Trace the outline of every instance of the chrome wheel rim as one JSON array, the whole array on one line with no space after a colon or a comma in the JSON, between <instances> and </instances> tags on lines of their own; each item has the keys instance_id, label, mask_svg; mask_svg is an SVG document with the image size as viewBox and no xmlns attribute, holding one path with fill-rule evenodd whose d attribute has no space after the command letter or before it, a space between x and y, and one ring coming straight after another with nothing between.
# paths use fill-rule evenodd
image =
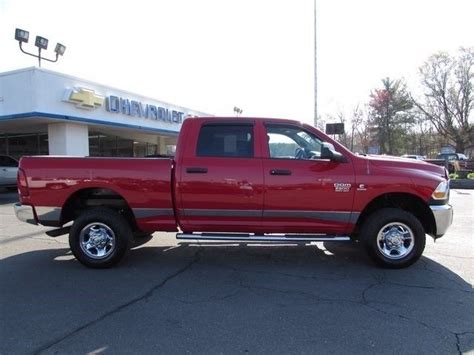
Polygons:
<instances>
[{"instance_id":1,"label":"chrome wheel rim","mask_svg":"<svg viewBox=\"0 0 474 355\"><path fill-rule=\"evenodd\" d=\"M393 222L382 227L377 236L377 246L379 251L387 258L393 260L398 260L405 257L413 250L415 241L413 231L405 224L398 222Z\"/></svg>"},{"instance_id":2,"label":"chrome wheel rim","mask_svg":"<svg viewBox=\"0 0 474 355\"><path fill-rule=\"evenodd\" d=\"M115 234L111 228L102 223L95 222L87 225L81 230L79 239L81 250L89 257L93 259L102 259L106 258L112 254L116 246L116 239Z\"/></svg>"}]
</instances>

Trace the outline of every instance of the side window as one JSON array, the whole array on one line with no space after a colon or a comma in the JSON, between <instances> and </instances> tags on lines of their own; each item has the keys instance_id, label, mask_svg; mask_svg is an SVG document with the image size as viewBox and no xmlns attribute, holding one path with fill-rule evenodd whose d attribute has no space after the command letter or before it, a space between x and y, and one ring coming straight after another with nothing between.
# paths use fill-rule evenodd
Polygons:
<instances>
[{"instance_id":1,"label":"side window","mask_svg":"<svg viewBox=\"0 0 474 355\"><path fill-rule=\"evenodd\" d=\"M0 156L0 166L7 167L18 167L18 162L12 158L7 156Z\"/></svg>"},{"instance_id":2,"label":"side window","mask_svg":"<svg viewBox=\"0 0 474 355\"><path fill-rule=\"evenodd\" d=\"M14 167L18 167L18 163L19 165L18 161L10 157L9 158L9 165L7 166Z\"/></svg>"},{"instance_id":3,"label":"side window","mask_svg":"<svg viewBox=\"0 0 474 355\"><path fill-rule=\"evenodd\" d=\"M269 150L271 158L290 159L319 159L321 155L321 140L311 133L306 131L300 127L294 126L280 125L266 125L268 140Z\"/></svg>"},{"instance_id":4,"label":"side window","mask_svg":"<svg viewBox=\"0 0 474 355\"><path fill-rule=\"evenodd\" d=\"M197 156L204 157L233 157L250 158L254 156L253 147L253 125L247 124L211 124L202 126L199 134L197 146Z\"/></svg>"}]
</instances>

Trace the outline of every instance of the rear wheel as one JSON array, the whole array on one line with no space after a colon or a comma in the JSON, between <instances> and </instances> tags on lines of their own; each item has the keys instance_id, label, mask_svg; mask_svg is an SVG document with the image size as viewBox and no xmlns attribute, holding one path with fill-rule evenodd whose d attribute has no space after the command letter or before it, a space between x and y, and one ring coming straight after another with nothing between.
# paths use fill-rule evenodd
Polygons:
<instances>
[{"instance_id":1,"label":"rear wheel","mask_svg":"<svg viewBox=\"0 0 474 355\"><path fill-rule=\"evenodd\" d=\"M385 208L375 212L368 217L361 228L361 236L369 254L376 263L381 266L387 268L402 268L410 266L420 258L424 250L426 238L424 228L415 216L405 211L394 208Z\"/></svg>"},{"instance_id":2,"label":"rear wheel","mask_svg":"<svg viewBox=\"0 0 474 355\"><path fill-rule=\"evenodd\" d=\"M105 268L110 267L118 263L124 256L131 246L131 237L132 233L130 227L124 217L114 210L106 209L92 209L84 212L74 221L69 234L69 242L71 250L78 261L89 267L96 268Z\"/></svg>"}]
</instances>

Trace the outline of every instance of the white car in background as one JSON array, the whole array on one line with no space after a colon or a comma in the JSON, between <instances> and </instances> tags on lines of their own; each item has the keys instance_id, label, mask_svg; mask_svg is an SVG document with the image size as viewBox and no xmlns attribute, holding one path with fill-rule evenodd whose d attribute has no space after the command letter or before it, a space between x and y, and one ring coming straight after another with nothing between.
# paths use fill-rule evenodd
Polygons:
<instances>
[{"instance_id":1,"label":"white car in background","mask_svg":"<svg viewBox=\"0 0 474 355\"><path fill-rule=\"evenodd\" d=\"M426 158L425 156L417 155L416 155L405 154L400 157L405 158L419 160L425 160Z\"/></svg>"},{"instance_id":2,"label":"white car in background","mask_svg":"<svg viewBox=\"0 0 474 355\"><path fill-rule=\"evenodd\" d=\"M11 157L10 156L0 155L0 188L9 188L13 189L17 187L17 183L18 161Z\"/></svg>"}]
</instances>

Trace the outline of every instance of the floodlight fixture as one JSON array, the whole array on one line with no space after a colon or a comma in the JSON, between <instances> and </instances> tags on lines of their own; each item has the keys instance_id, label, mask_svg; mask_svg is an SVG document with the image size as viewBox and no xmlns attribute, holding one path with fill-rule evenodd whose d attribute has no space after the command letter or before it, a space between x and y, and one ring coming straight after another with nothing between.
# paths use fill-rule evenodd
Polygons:
<instances>
[{"instance_id":1,"label":"floodlight fixture","mask_svg":"<svg viewBox=\"0 0 474 355\"><path fill-rule=\"evenodd\" d=\"M243 110L242 109L238 107L234 107L234 112L236 115L237 116L241 115L243 112Z\"/></svg>"},{"instance_id":2,"label":"floodlight fixture","mask_svg":"<svg viewBox=\"0 0 474 355\"><path fill-rule=\"evenodd\" d=\"M40 49L48 50L47 49L49 40L45 38L40 36L36 36L35 45L37 47Z\"/></svg>"},{"instance_id":3,"label":"floodlight fixture","mask_svg":"<svg viewBox=\"0 0 474 355\"><path fill-rule=\"evenodd\" d=\"M66 48L65 46L59 43L57 43L55 49L56 50L54 50L57 55L62 55L60 56L64 55Z\"/></svg>"},{"instance_id":4,"label":"floodlight fixture","mask_svg":"<svg viewBox=\"0 0 474 355\"><path fill-rule=\"evenodd\" d=\"M21 43L23 43L21 42L27 43L29 39L29 32L18 28L16 28L15 33L15 39Z\"/></svg>"},{"instance_id":5,"label":"floodlight fixture","mask_svg":"<svg viewBox=\"0 0 474 355\"><path fill-rule=\"evenodd\" d=\"M22 48L22 43L28 43L29 37L29 32L18 28L16 28L15 33L15 38L19 43L20 50L24 53L31 56L38 58L39 63L39 67L41 67L41 60L43 59L50 62L57 62L59 57L64 55L66 48L63 44L57 43L54 51L56 54L56 58L52 59L46 58L41 55L41 50L47 50L49 41L48 39L41 36L36 36L35 45L38 49L38 54L29 53Z\"/></svg>"}]
</instances>

